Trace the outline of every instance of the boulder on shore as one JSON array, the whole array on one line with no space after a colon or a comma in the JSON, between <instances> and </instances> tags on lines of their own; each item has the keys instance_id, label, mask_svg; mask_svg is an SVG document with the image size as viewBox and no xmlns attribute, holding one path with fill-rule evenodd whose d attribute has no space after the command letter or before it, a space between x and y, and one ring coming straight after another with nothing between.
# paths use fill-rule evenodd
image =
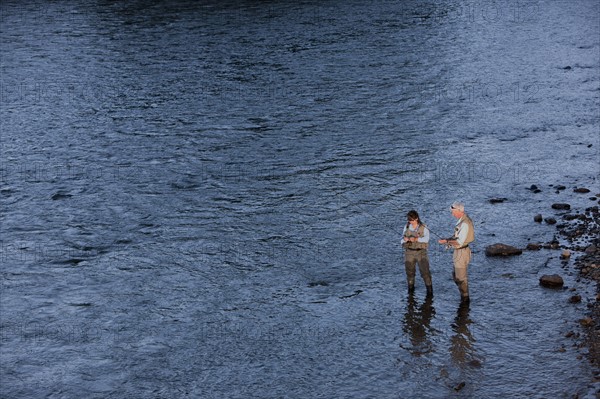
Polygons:
<instances>
[{"instance_id":1,"label":"boulder on shore","mask_svg":"<svg viewBox=\"0 0 600 399\"><path fill-rule=\"evenodd\" d=\"M487 247L485 251L486 256L509 256L518 255L522 254L522 250L505 244L500 243L496 243Z\"/></svg>"},{"instance_id":2,"label":"boulder on shore","mask_svg":"<svg viewBox=\"0 0 600 399\"><path fill-rule=\"evenodd\" d=\"M543 275L540 279L540 285L545 287L554 288L559 288L563 286L564 282L561 276L560 276L556 274L552 275Z\"/></svg>"}]
</instances>

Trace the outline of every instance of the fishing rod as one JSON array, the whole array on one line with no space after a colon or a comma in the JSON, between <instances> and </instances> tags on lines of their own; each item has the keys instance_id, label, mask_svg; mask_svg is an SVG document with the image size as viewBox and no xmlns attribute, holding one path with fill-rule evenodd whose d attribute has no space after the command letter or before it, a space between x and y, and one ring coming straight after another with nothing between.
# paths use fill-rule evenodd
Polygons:
<instances>
[{"instance_id":1,"label":"fishing rod","mask_svg":"<svg viewBox=\"0 0 600 399\"><path fill-rule=\"evenodd\" d=\"M446 244L441 244L439 245L443 245L445 249L449 249L453 247L449 242L452 241L456 241L456 238L452 237L450 238L446 238L441 236L432 230L431 229L429 226L424 223L420 223L428 229L430 233L432 233L441 240L445 240L446 242Z\"/></svg>"}]
</instances>

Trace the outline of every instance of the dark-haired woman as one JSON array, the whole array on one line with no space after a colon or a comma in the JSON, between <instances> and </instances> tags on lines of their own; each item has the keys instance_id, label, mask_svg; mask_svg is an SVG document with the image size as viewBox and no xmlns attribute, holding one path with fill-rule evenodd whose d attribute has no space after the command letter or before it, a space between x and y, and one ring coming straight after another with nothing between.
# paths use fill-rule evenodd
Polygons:
<instances>
[{"instance_id":1,"label":"dark-haired woman","mask_svg":"<svg viewBox=\"0 0 600 399\"><path fill-rule=\"evenodd\" d=\"M421 221L418 214L415 210L410 210L407 215L408 222L404 228L403 235L403 245L405 256L405 267L409 293L413 293L415 288L415 283L416 265L418 265L421 276L425 284L428 296L433 295L432 282L427 251L429 239L429 230Z\"/></svg>"}]
</instances>

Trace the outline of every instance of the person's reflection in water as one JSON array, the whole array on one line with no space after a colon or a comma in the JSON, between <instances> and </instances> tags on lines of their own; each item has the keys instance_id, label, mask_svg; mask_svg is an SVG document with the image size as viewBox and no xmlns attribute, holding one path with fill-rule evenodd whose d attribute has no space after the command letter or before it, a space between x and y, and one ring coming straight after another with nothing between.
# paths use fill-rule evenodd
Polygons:
<instances>
[{"instance_id":1,"label":"person's reflection in water","mask_svg":"<svg viewBox=\"0 0 600 399\"><path fill-rule=\"evenodd\" d=\"M474 339L469 327L472 321L469 317L470 308L468 303L461 302L458 308L455 321L452 325L452 329L455 333L451 338L451 352L452 360L460 367L468 366L479 367L480 363L476 358L476 354L473 347Z\"/></svg>"},{"instance_id":2,"label":"person's reflection in water","mask_svg":"<svg viewBox=\"0 0 600 399\"><path fill-rule=\"evenodd\" d=\"M407 307L403 322L403 330L408 336L412 346L410 349L411 353L415 356L426 354L432 351L432 344L428 336L434 331L430 325L432 317L435 316L435 309L433 306L433 297L430 295L426 296L425 301L418 307L413 293L409 293L407 303Z\"/></svg>"}]
</instances>

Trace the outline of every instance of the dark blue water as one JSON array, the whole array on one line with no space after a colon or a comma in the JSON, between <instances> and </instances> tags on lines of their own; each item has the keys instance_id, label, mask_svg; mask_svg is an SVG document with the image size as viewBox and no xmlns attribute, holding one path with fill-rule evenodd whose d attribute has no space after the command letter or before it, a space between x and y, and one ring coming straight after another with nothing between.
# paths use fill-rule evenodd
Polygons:
<instances>
[{"instance_id":1,"label":"dark blue water","mask_svg":"<svg viewBox=\"0 0 600 399\"><path fill-rule=\"evenodd\" d=\"M554 227L532 223L533 214L553 215L550 203L593 204L586 196L573 197L571 187L585 186L598 193L600 8L595 1L471 2L445 1L319 2L64 1L0 3L1 187L0 396L8 398L152 398L173 397L232 398L565 397L594 395L593 372L567 331L574 331L594 291L551 251L529 252L508 261L484 257L483 248L498 241L518 246L553 238ZM428 303L419 280L415 299L407 299L399 236L408 210L416 208L435 234L449 235L453 226L448 204L462 199L476 226L477 241L470 271L472 302L469 309L459 308L458 291L451 279L451 254L435 244L429 249L436 297ZM580 306L566 303L572 292L540 289L539 275L558 273L585 298ZM558 183L570 188L556 195L550 186ZM504 204L489 204L491 197L508 197ZM533 183L543 190L537 195L526 189Z\"/></svg>"}]
</instances>

